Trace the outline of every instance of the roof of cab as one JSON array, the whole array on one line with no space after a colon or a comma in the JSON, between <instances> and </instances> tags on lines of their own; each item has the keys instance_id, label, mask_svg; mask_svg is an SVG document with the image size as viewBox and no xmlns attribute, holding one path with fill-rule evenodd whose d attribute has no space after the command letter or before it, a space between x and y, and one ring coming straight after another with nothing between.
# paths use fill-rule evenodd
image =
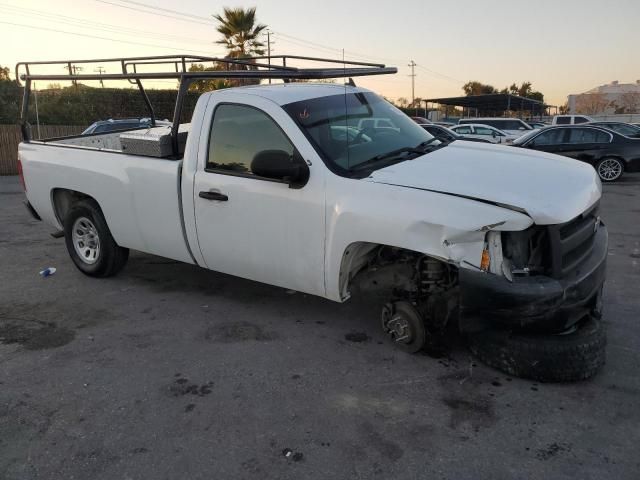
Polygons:
<instances>
[{"instance_id":1,"label":"roof of cab","mask_svg":"<svg viewBox=\"0 0 640 480\"><path fill-rule=\"evenodd\" d=\"M295 102L309 99L348 93L370 92L369 89L341 84L313 83L281 83L283 84L261 85L255 85L218 90L211 92L211 94L217 95L228 95L240 93L259 96L270 100L280 105L284 105Z\"/></svg>"}]
</instances>

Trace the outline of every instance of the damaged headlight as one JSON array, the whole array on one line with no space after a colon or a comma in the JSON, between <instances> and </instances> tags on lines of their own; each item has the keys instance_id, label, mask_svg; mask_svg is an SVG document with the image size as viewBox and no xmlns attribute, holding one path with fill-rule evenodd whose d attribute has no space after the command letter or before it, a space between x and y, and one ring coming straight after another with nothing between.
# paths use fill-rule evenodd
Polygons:
<instances>
[{"instance_id":1,"label":"damaged headlight","mask_svg":"<svg viewBox=\"0 0 640 480\"><path fill-rule=\"evenodd\" d=\"M522 231L502 233L502 241L505 276L526 276L544 273L546 264L545 257L546 250L548 249L548 233L546 228L534 225L527 229ZM505 275L508 271L509 275Z\"/></svg>"},{"instance_id":2,"label":"damaged headlight","mask_svg":"<svg viewBox=\"0 0 640 480\"><path fill-rule=\"evenodd\" d=\"M480 266L481 270L492 274L503 275L503 259L502 238L500 231L495 232L491 231L487 233L485 240L485 244L482 252Z\"/></svg>"}]
</instances>

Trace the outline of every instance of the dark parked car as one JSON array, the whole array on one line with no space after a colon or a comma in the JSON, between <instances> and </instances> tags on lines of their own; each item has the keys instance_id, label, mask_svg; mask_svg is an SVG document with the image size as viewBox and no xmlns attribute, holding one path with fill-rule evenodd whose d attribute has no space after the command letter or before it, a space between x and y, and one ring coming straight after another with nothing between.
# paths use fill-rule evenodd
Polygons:
<instances>
[{"instance_id":1,"label":"dark parked car","mask_svg":"<svg viewBox=\"0 0 640 480\"><path fill-rule=\"evenodd\" d=\"M527 121L526 123L535 129L543 128L549 125L549 124L543 122L535 121Z\"/></svg>"},{"instance_id":2,"label":"dark parked car","mask_svg":"<svg viewBox=\"0 0 640 480\"><path fill-rule=\"evenodd\" d=\"M640 139L635 139L624 136L603 127L581 124L583 125L574 125L552 126L533 131L515 140L512 145L517 147L533 149L566 156L589 163L594 166L601 180L607 182L619 179L625 171L629 172L640 171Z\"/></svg>"},{"instance_id":3,"label":"dark parked car","mask_svg":"<svg viewBox=\"0 0 640 480\"><path fill-rule=\"evenodd\" d=\"M433 124L424 124L420 126L439 140L448 142L456 140L461 140L484 143L491 143L490 141L483 139L467 137L460 135L445 127Z\"/></svg>"},{"instance_id":4,"label":"dark parked car","mask_svg":"<svg viewBox=\"0 0 640 480\"><path fill-rule=\"evenodd\" d=\"M627 123L621 122L605 121L600 122L592 122L588 124L601 127L606 128L622 135L633 138L640 138L640 127Z\"/></svg>"},{"instance_id":5,"label":"dark parked car","mask_svg":"<svg viewBox=\"0 0 640 480\"><path fill-rule=\"evenodd\" d=\"M414 116L416 117L410 117L413 121L420 125L428 124L432 124L432 122L424 117Z\"/></svg>"}]
</instances>

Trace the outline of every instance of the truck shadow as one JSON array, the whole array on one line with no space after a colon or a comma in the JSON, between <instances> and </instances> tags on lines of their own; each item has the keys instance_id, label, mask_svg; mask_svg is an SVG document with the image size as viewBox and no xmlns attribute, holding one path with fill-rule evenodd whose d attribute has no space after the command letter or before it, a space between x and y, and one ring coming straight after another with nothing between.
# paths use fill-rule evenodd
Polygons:
<instances>
[{"instance_id":1,"label":"truck shadow","mask_svg":"<svg viewBox=\"0 0 640 480\"><path fill-rule=\"evenodd\" d=\"M141 288L157 294L160 301L186 301L199 305L206 305L215 311L221 301L233 309L241 308L251 320L252 324L260 325L260 317L281 318L283 325L293 323L306 326L318 334L326 334L328 328L335 337L339 333L340 342L347 345L381 344L386 343L389 351L396 351L394 346L387 339L381 328L381 311L386 299L373 296L356 296L341 304L319 297L237 277L137 252L132 252L128 265L118 277L119 281L125 281L130 288ZM463 340L454 329L449 329L442 345L438 345L423 354L438 358L446 358L458 352L466 352ZM216 322L229 327L229 318L225 317ZM287 335L282 332L278 337L283 338Z\"/></svg>"}]
</instances>

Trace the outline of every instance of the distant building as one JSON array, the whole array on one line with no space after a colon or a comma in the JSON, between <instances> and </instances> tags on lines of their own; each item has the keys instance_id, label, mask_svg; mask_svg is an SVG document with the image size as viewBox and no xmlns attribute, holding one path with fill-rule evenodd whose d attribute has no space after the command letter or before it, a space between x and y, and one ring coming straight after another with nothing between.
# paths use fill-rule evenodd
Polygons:
<instances>
[{"instance_id":1,"label":"distant building","mask_svg":"<svg viewBox=\"0 0 640 480\"><path fill-rule=\"evenodd\" d=\"M581 94L574 94L568 95L568 109L570 114L606 115L615 114L629 114L640 113L640 79L633 83L627 83L623 84L616 81L600 86L594 88Z\"/></svg>"}]
</instances>

